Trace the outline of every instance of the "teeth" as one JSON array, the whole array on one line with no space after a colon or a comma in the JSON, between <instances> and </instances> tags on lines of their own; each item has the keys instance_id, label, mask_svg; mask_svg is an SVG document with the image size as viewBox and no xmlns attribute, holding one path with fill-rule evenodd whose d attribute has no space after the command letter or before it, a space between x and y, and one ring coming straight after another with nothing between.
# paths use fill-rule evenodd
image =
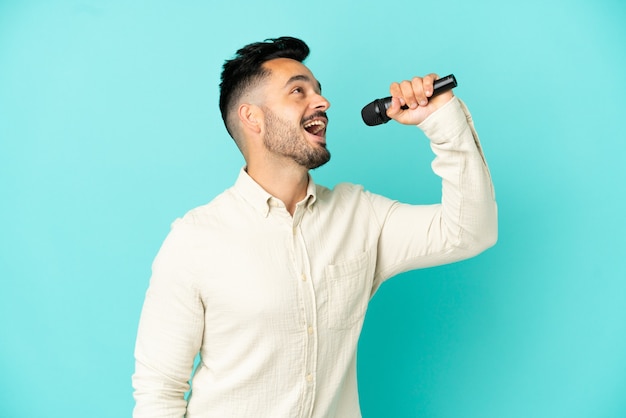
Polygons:
<instances>
[{"instance_id":1,"label":"teeth","mask_svg":"<svg viewBox=\"0 0 626 418\"><path fill-rule=\"evenodd\" d=\"M320 132L325 128L326 124L321 120L313 120L304 124L304 128L308 131L313 134L316 134ZM315 127L313 126L317 126L317 128L311 129L309 129Z\"/></svg>"},{"instance_id":2,"label":"teeth","mask_svg":"<svg viewBox=\"0 0 626 418\"><path fill-rule=\"evenodd\" d=\"M315 125L321 126L324 127L325 125L325 123L323 121L319 120L314 120L305 124L304 127L307 128L311 127Z\"/></svg>"}]
</instances>

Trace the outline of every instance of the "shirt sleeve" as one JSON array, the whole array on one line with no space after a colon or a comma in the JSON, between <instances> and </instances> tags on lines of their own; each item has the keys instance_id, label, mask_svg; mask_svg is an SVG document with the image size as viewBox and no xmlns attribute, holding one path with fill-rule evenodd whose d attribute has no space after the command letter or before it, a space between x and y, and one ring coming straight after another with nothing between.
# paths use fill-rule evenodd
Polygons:
<instances>
[{"instance_id":1,"label":"shirt sleeve","mask_svg":"<svg viewBox=\"0 0 626 418\"><path fill-rule=\"evenodd\" d=\"M375 280L375 288L388 278L405 271L449 263L471 257L494 245L497 239L497 209L493 185L483 152L469 112L466 107L458 98L454 97L419 125L430 141L435 158L432 164L433 171L442 178L442 199L440 204L430 205L412 205L396 202L389 207L382 197L370 194L370 198L375 211L377 206L386 208L378 246L377 265Z\"/></svg>"},{"instance_id":2,"label":"shirt sleeve","mask_svg":"<svg viewBox=\"0 0 626 418\"><path fill-rule=\"evenodd\" d=\"M176 222L153 263L153 271L140 319L135 350L135 372L133 376L134 397L136 401L133 418L156 417L179 418L185 416L187 403L184 397L189 388L189 380L192 372L194 360L200 348L204 325L204 307L194 279L193 252L189 242L193 242L183 228L176 228Z\"/></svg>"}]
</instances>

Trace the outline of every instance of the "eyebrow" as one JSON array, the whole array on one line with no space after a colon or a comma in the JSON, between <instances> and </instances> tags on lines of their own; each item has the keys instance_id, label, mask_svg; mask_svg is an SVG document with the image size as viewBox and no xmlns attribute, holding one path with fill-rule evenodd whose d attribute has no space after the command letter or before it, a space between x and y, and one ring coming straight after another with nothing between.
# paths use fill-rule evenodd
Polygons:
<instances>
[{"instance_id":1,"label":"eyebrow","mask_svg":"<svg viewBox=\"0 0 626 418\"><path fill-rule=\"evenodd\" d=\"M300 74L301 75L295 75L290 78L285 85L286 86L297 81L302 81L313 84L314 85L316 84L318 88L320 93L321 93L322 89L321 84L319 81L311 79L309 76Z\"/></svg>"}]
</instances>

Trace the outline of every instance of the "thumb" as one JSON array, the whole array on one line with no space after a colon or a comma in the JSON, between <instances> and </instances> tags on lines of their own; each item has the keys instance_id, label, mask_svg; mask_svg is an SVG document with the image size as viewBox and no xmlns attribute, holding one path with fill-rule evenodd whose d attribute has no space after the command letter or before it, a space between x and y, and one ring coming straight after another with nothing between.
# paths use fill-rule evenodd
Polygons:
<instances>
[{"instance_id":1,"label":"thumb","mask_svg":"<svg viewBox=\"0 0 626 418\"><path fill-rule=\"evenodd\" d=\"M386 112L387 116L393 119L395 119L404 111L402 108L402 104L399 98L395 97L392 97L391 104L387 110Z\"/></svg>"}]
</instances>

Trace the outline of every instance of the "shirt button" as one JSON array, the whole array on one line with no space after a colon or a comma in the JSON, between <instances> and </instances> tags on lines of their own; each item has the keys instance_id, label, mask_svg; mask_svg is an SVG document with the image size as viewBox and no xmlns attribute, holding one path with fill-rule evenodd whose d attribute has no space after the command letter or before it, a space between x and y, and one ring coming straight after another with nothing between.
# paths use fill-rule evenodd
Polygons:
<instances>
[{"instance_id":1,"label":"shirt button","mask_svg":"<svg viewBox=\"0 0 626 418\"><path fill-rule=\"evenodd\" d=\"M310 383L311 382L313 381L313 377L311 373L310 373L306 375L306 381Z\"/></svg>"},{"instance_id":2,"label":"shirt button","mask_svg":"<svg viewBox=\"0 0 626 418\"><path fill-rule=\"evenodd\" d=\"M313 333L313 327L311 326L309 326L307 330L309 335L312 335Z\"/></svg>"},{"instance_id":3,"label":"shirt button","mask_svg":"<svg viewBox=\"0 0 626 418\"><path fill-rule=\"evenodd\" d=\"M301 279L302 281L306 281L307 279L306 275L304 273L301 275Z\"/></svg>"}]
</instances>

